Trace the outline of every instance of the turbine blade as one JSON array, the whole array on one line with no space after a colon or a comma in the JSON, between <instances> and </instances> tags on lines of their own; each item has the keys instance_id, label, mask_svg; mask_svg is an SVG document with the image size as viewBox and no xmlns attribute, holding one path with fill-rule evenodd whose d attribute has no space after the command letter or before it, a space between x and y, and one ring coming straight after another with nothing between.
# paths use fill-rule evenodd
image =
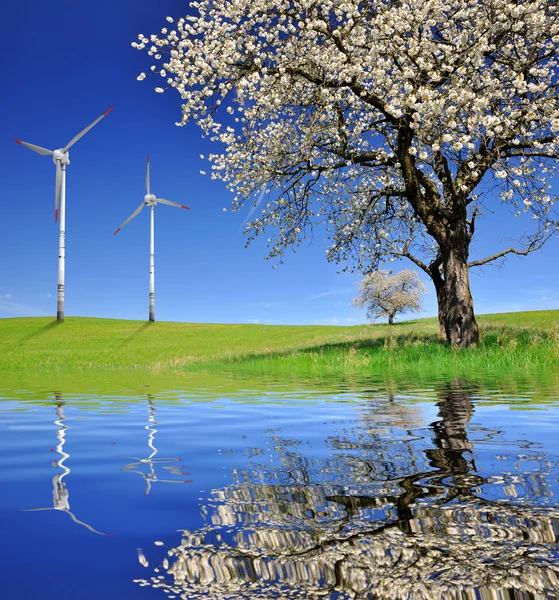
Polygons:
<instances>
[{"instance_id":1,"label":"turbine blade","mask_svg":"<svg viewBox=\"0 0 559 600\"><path fill-rule=\"evenodd\" d=\"M53 155L53 151L47 149L39 146L35 145L16 139L14 139L15 142L28 148L42 155Z\"/></svg>"},{"instance_id":2,"label":"turbine blade","mask_svg":"<svg viewBox=\"0 0 559 600\"><path fill-rule=\"evenodd\" d=\"M66 151L73 145L95 125L115 107L112 106L96 119L89 125L79 133L64 147L64 151Z\"/></svg>"},{"instance_id":3,"label":"turbine blade","mask_svg":"<svg viewBox=\"0 0 559 600\"><path fill-rule=\"evenodd\" d=\"M55 223L58 219L58 214L60 194L61 190L62 180L62 172L60 164L60 161L56 161L56 175L55 198Z\"/></svg>"},{"instance_id":4,"label":"turbine blade","mask_svg":"<svg viewBox=\"0 0 559 600\"><path fill-rule=\"evenodd\" d=\"M163 199L159 198L155 198L157 203L165 204L167 205L176 207L190 210L191 209L187 206L183 205Z\"/></svg>"},{"instance_id":5,"label":"turbine blade","mask_svg":"<svg viewBox=\"0 0 559 600\"><path fill-rule=\"evenodd\" d=\"M142 203L129 217L114 233L113 235L115 235L126 225L141 212L142 209L144 208L145 204L143 201Z\"/></svg>"},{"instance_id":6,"label":"turbine blade","mask_svg":"<svg viewBox=\"0 0 559 600\"><path fill-rule=\"evenodd\" d=\"M146 193L150 195L150 158L149 154L147 158L146 169Z\"/></svg>"}]
</instances>

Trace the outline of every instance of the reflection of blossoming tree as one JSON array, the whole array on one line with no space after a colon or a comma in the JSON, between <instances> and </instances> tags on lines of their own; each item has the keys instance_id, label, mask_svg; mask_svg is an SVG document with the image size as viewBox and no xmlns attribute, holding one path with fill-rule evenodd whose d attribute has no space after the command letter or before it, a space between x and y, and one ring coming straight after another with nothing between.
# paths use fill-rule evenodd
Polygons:
<instances>
[{"instance_id":1,"label":"reflection of blossoming tree","mask_svg":"<svg viewBox=\"0 0 559 600\"><path fill-rule=\"evenodd\" d=\"M69 515L73 521L96 534L107 535L96 530L90 525L79 520L70 509L69 498L69 492L66 484L63 480L70 472L70 468L65 465L65 461L71 456L63 450L66 439L66 431L70 428L64 422L66 418L63 411L64 403L58 403L56 409L57 418L53 423L58 426L57 435L58 443L55 449L61 458L57 462L57 466L63 471L54 476L52 481L53 491L53 508L22 509L26 512L57 510L63 512Z\"/></svg>"},{"instance_id":2,"label":"reflection of blossoming tree","mask_svg":"<svg viewBox=\"0 0 559 600\"><path fill-rule=\"evenodd\" d=\"M474 410L470 391L455 383L440 391L439 419L432 427L434 447L424 449L423 456L414 455L409 437L392 442L380 432L373 419L362 422L355 432L347 432L329 441L338 450L327 460L310 459L297 452L297 440L272 439L282 465L278 468L255 464L235 473L235 484L212 492L213 504L203 510L209 524L197 531L185 531L180 546L170 549L163 565L169 578L160 575L142 582L193 598L306 598L453 599L502 596L506 591L539 600L559 592L559 568L557 561L559 510L541 507L536 499L547 496L545 465L514 476L518 491L523 485L526 493L509 502L489 499L485 489L510 485L511 474L503 473L492 481L476 473L473 451L466 429ZM483 435L490 436L496 432L482 430Z\"/></svg>"}]
</instances>

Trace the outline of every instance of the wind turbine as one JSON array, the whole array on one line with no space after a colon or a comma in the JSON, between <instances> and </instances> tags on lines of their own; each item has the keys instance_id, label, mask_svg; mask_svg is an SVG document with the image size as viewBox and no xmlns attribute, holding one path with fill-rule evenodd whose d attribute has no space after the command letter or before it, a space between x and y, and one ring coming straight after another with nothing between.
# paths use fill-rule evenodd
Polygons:
<instances>
[{"instance_id":1,"label":"wind turbine","mask_svg":"<svg viewBox=\"0 0 559 600\"><path fill-rule=\"evenodd\" d=\"M14 141L42 155L52 156L56 167L55 204L55 223L58 219L59 207L60 201L60 221L59 244L58 277L57 310L57 321L64 321L64 296L65 292L64 288L65 266L65 209L66 187L66 171L67 167L70 163L68 150L95 125L115 107L112 106L73 138L68 143L65 147L52 151L45 148L16 139Z\"/></svg>"},{"instance_id":2,"label":"wind turbine","mask_svg":"<svg viewBox=\"0 0 559 600\"><path fill-rule=\"evenodd\" d=\"M149 321L155 321L154 312L154 208L158 203L190 210L189 207L160 198L157 198L150 190L150 157L148 154L146 166L146 178L145 182L146 188L146 194L142 203L116 231L112 234L115 235L127 224L135 217L139 214L146 205L150 207L151 211L150 220L150 279L149 302Z\"/></svg>"}]
</instances>

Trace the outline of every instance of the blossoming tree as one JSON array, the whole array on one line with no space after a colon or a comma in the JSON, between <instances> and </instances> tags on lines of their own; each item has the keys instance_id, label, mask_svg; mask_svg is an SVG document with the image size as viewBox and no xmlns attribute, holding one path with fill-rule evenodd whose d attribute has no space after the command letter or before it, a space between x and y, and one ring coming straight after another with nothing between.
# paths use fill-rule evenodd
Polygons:
<instances>
[{"instance_id":1,"label":"blossoming tree","mask_svg":"<svg viewBox=\"0 0 559 600\"><path fill-rule=\"evenodd\" d=\"M404 269L393 275L388 271L380 270L367 274L358 284L360 291L352 303L359 308L366 308L367 317L372 320L383 317L388 318L389 324L393 324L396 315L421 310L421 297L427 292L417 273L409 269Z\"/></svg>"},{"instance_id":2,"label":"blossoming tree","mask_svg":"<svg viewBox=\"0 0 559 600\"><path fill-rule=\"evenodd\" d=\"M234 193L233 209L264 196L261 214L247 224L248 242L268 230L270 256L281 258L286 249L300 243L318 223L326 226L332 243L327 251L330 260L347 261L351 268L369 271L384 261L407 257L432 277L447 338L454 347L476 345L478 333L469 281L469 269L511 254L526 254L540 247L556 229L550 180L557 170L559 118L558 86L559 6L552 0L286 0L201 0L190 3L195 14L187 15L150 38L143 35L133 44L159 61L150 68L165 79L165 88L175 88L183 99L181 125L193 119L211 139L222 144L209 158L213 178L222 180ZM533 227L514 245L472 262L468 254L476 223L484 209L501 204L532 217Z\"/></svg>"}]
</instances>

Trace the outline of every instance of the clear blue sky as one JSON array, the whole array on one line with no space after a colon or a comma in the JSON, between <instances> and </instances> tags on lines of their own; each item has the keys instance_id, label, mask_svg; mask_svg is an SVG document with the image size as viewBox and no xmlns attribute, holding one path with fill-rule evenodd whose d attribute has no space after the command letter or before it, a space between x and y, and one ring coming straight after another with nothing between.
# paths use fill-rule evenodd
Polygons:
<instances>
[{"instance_id":1,"label":"clear blue sky","mask_svg":"<svg viewBox=\"0 0 559 600\"><path fill-rule=\"evenodd\" d=\"M148 54L130 48L138 33L150 34L165 26L165 15L180 16L188 4L174 0L151 2L97 0L94 4L61 0L55 4L35 0L8 3L2 8L4 28L2 62L3 85L0 138L3 191L0 233L4 261L0 273L0 317L56 315L58 229L53 218L55 169L50 157L43 157L13 143L12 137L53 149L61 146L111 105L116 108L72 148L67 183L66 315L145 319L148 311L149 211L145 211L116 236L111 234L143 200L146 154L152 156L152 190L159 196L191 206L190 212L163 206L156 208L156 319L199 322L255 322L281 324L348 324L365 322L364 313L350 307L357 275L337 274L337 266L326 263L324 239L287 257L284 265L273 270L261 243L245 249L241 227L250 207L239 213L223 212L230 199L222 184L199 174L205 166L198 155L209 153L210 147L193 124L180 129L173 124L180 119L180 97L171 90L160 96L152 91L156 80L136 81L138 73L149 70ZM555 239L541 252L526 258L511 258L502 269L487 268L471 273L476 313L559 308L558 243ZM480 219L472 254L473 258L497 251L527 222L496 213ZM433 291L425 298L425 315L437 314Z\"/></svg>"}]
</instances>

